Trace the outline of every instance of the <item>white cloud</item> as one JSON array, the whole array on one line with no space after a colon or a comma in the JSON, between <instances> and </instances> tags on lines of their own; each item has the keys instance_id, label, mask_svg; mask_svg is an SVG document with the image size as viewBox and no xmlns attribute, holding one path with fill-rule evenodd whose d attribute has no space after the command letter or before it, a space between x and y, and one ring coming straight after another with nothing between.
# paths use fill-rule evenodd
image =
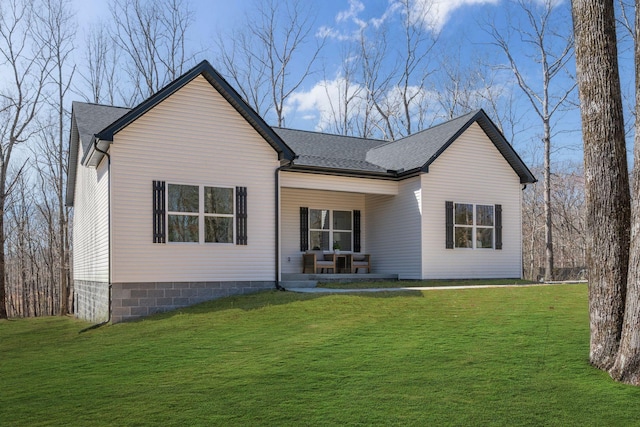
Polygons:
<instances>
[{"instance_id":1,"label":"white cloud","mask_svg":"<svg viewBox=\"0 0 640 427\"><path fill-rule=\"evenodd\" d=\"M386 21L392 17L392 15L402 7L401 3L394 1L389 1L389 5L382 15L378 18L371 18L369 22L375 28L379 28Z\"/></svg>"},{"instance_id":2,"label":"white cloud","mask_svg":"<svg viewBox=\"0 0 640 427\"><path fill-rule=\"evenodd\" d=\"M323 38L333 39L339 41L343 41L352 40L354 37L354 33L345 33L340 31L335 28L326 26L321 26L316 33L316 37Z\"/></svg>"},{"instance_id":3,"label":"white cloud","mask_svg":"<svg viewBox=\"0 0 640 427\"><path fill-rule=\"evenodd\" d=\"M422 21L427 27L435 32L439 32L449 20L453 12L463 7L470 5L476 5L489 4L493 5L497 4L500 0L416 0L413 4L412 11L415 15L417 20Z\"/></svg>"},{"instance_id":4,"label":"white cloud","mask_svg":"<svg viewBox=\"0 0 640 427\"><path fill-rule=\"evenodd\" d=\"M397 0L390 0L380 15L367 18L363 17L366 8L364 3L359 0L349 0L349 8L336 13L335 26L322 26L316 34L320 37L325 37L341 41L357 38L360 31L368 27L378 28L397 14L404 10L403 3ZM457 10L470 5L497 5L501 0L413 0L409 2L410 12L416 24L421 24L433 32L439 32L451 18L452 14ZM531 0L539 3L550 2L554 5L560 4L566 0ZM356 29L345 29L348 25L355 24Z\"/></svg>"},{"instance_id":5,"label":"white cloud","mask_svg":"<svg viewBox=\"0 0 640 427\"><path fill-rule=\"evenodd\" d=\"M322 37L330 38L341 41L357 39L359 32L369 26L377 28L390 18L399 9L400 5L397 1L389 0L388 5L380 16L366 19L361 17L365 9L364 3L358 0L349 0L349 9L338 12L335 18L336 26L343 28L339 29L327 26L322 26L316 35ZM354 23L357 29L344 29L344 27Z\"/></svg>"},{"instance_id":6,"label":"white cloud","mask_svg":"<svg viewBox=\"0 0 640 427\"><path fill-rule=\"evenodd\" d=\"M344 97L355 98L350 102L349 109L346 113L350 118L358 114L359 106L364 102L359 98L353 96L363 89L361 86L353 83L349 84L344 77L339 76L332 80L324 80L317 82L309 91L299 91L292 94L287 101L285 107L285 114L296 113L301 113L303 118L307 120L311 119L316 121L315 131L335 131L334 124L345 114L344 109Z\"/></svg>"},{"instance_id":7,"label":"white cloud","mask_svg":"<svg viewBox=\"0 0 640 427\"><path fill-rule=\"evenodd\" d=\"M337 14L335 19L337 23L343 22L347 21L351 19L357 19L358 14L364 11L365 7L363 3L357 0L349 0L349 9L345 11L341 11Z\"/></svg>"}]
</instances>

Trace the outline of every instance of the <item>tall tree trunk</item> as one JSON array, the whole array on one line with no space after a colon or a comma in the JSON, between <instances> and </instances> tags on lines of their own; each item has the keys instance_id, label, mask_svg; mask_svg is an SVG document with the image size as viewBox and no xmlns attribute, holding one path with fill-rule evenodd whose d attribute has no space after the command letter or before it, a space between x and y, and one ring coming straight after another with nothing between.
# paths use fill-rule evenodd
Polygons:
<instances>
[{"instance_id":1,"label":"tall tree trunk","mask_svg":"<svg viewBox=\"0 0 640 427\"><path fill-rule=\"evenodd\" d=\"M630 202L621 95L617 58L616 32L613 0L573 0L572 5L574 24L576 61L581 110L584 147L584 163L586 206L587 263L589 268L589 304L591 337L590 348L590 363L602 369L608 369L613 365L619 345L623 316L629 249Z\"/></svg>"},{"instance_id":2,"label":"tall tree trunk","mask_svg":"<svg viewBox=\"0 0 640 427\"><path fill-rule=\"evenodd\" d=\"M59 256L59 261L60 313L63 316L69 314L68 302L69 298L69 286L67 280L68 275L67 270L67 257L65 243L65 237L67 224L65 212L66 209L63 198L64 184L64 172L63 168L64 150L64 123L63 125L64 113L63 107L64 99L64 89L61 83L58 87L59 91L58 108L59 106L58 117L59 122L58 125L59 136L58 145L58 187L57 192L59 216L58 220ZM58 81L62 82L62 69L58 66Z\"/></svg>"},{"instance_id":3,"label":"tall tree trunk","mask_svg":"<svg viewBox=\"0 0 640 427\"><path fill-rule=\"evenodd\" d=\"M550 119L547 114L548 107L546 101L542 109L545 111L544 128L544 191L544 205L545 227L545 281L550 281L554 280L554 261L553 240L552 229L553 227L551 209L551 162L550 158L551 146L551 140Z\"/></svg>"},{"instance_id":4,"label":"tall tree trunk","mask_svg":"<svg viewBox=\"0 0 640 427\"><path fill-rule=\"evenodd\" d=\"M8 315L6 307L6 285L5 251L4 216L4 210L1 206L5 203L0 202L0 319L7 319Z\"/></svg>"},{"instance_id":5,"label":"tall tree trunk","mask_svg":"<svg viewBox=\"0 0 640 427\"><path fill-rule=\"evenodd\" d=\"M636 40L635 47L636 99L636 118L635 123L636 131L634 145L634 164L637 170L633 175L633 199L631 241L625 311L622 329L621 341L614 365L610 371L611 376L616 380L635 385L640 385L640 174L638 170L640 163L640 133L636 130L640 128L640 86L640 47ZM636 1L635 22L635 34L639 34L640 28L640 1Z\"/></svg>"}]
</instances>

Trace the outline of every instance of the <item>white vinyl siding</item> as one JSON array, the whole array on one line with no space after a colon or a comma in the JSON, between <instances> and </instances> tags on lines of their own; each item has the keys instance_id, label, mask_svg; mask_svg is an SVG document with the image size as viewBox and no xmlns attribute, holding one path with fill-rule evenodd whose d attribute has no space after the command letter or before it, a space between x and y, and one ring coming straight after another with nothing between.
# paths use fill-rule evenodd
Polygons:
<instances>
[{"instance_id":1,"label":"white vinyl siding","mask_svg":"<svg viewBox=\"0 0 640 427\"><path fill-rule=\"evenodd\" d=\"M420 210L422 193L420 187L420 176L399 182L399 194L395 196L367 195L366 200L367 223L363 234L367 236L368 242L368 251L371 255L373 272L389 273L398 274L400 279L419 279L421 275L421 214Z\"/></svg>"},{"instance_id":2,"label":"white vinyl siding","mask_svg":"<svg viewBox=\"0 0 640 427\"><path fill-rule=\"evenodd\" d=\"M73 276L75 280L107 283L109 279L109 244L108 221L108 165L106 157L96 168L85 168L78 163L74 201L73 234ZM78 154L78 161L82 158L83 154L81 147Z\"/></svg>"},{"instance_id":3,"label":"white vinyl siding","mask_svg":"<svg viewBox=\"0 0 640 427\"><path fill-rule=\"evenodd\" d=\"M422 224L423 277L428 279L433 278L520 278L522 269L521 224L521 194L522 186L517 175L477 124L473 124L437 158L429 168L429 173L421 175L423 217ZM474 250L445 248L445 201L481 205L502 205L502 250L490 249Z\"/></svg>"},{"instance_id":4,"label":"white vinyl siding","mask_svg":"<svg viewBox=\"0 0 640 427\"><path fill-rule=\"evenodd\" d=\"M279 165L276 152L203 77L199 76L115 135L110 151L112 159L112 213L114 282L228 281L275 280L275 170ZM248 213L248 245L214 244L152 244L152 180L203 186L234 187L239 186L247 187Z\"/></svg>"},{"instance_id":5,"label":"white vinyl siding","mask_svg":"<svg viewBox=\"0 0 640 427\"><path fill-rule=\"evenodd\" d=\"M361 253L367 253L367 243L364 231L366 224L365 201L365 195L352 193L328 191L306 190L291 188L281 188L281 249L282 273L302 273L302 253L300 249L300 207L307 207L311 209L327 209L333 211L346 211L361 210L361 228L362 232L361 241Z\"/></svg>"}]
</instances>

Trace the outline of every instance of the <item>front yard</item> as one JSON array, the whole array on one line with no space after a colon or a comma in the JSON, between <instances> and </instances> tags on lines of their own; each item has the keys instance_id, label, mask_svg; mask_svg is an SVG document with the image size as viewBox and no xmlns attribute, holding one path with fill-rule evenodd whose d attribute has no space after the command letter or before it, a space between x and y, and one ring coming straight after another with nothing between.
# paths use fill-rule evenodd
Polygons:
<instances>
[{"instance_id":1,"label":"front yard","mask_svg":"<svg viewBox=\"0 0 640 427\"><path fill-rule=\"evenodd\" d=\"M586 285L429 291L387 292L373 294L315 295L274 292L225 299L127 324L109 326L78 333L89 325L66 317L0 321L0 419L3 426L76 425L80 426L171 425L549 425L568 426L637 425L640 415L640 389L617 384L587 363L589 334Z\"/></svg>"}]
</instances>

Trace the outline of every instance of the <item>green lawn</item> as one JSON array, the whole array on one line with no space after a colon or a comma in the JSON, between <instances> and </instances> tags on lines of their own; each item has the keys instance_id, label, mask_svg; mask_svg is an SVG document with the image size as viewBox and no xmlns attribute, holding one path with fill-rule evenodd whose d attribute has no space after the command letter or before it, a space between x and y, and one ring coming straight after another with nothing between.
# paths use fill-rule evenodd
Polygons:
<instances>
[{"instance_id":1,"label":"green lawn","mask_svg":"<svg viewBox=\"0 0 640 427\"><path fill-rule=\"evenodd\" d=\"M618 384L588 364L588 322L586 285L336 295L315 295L275 292L225 299L127 324L119 324L79 333L88 324L65 317L0 321L0 425L124 426L129 425L195 426L226 425L462 425L628 426L640 424L640 389Z\"/></svg>"}]
</instances>

